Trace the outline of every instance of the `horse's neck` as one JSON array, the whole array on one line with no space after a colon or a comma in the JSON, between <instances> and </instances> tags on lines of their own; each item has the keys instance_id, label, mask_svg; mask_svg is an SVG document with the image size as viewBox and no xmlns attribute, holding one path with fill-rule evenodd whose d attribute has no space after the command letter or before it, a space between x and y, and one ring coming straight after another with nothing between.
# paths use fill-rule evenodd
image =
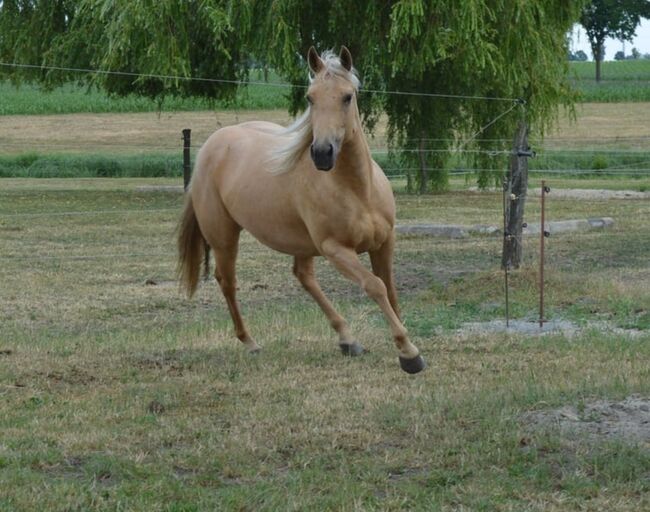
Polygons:
<instances>
[{"instance_id":1,"label":"horse's neck","mask_svg":"<svg viewBox=\"0 0 650 512\"><path fill-rule=\"evenodd\" d=\"M372 159L369 147L365 138L360 121L356 125L354 135L345 141L338 158L337 167L340 166L342 172L337 173L339 178L345 181L347 186L355 190L360 196L365 197L369 196L372 183Z\"/></svg>"}]
</instances>

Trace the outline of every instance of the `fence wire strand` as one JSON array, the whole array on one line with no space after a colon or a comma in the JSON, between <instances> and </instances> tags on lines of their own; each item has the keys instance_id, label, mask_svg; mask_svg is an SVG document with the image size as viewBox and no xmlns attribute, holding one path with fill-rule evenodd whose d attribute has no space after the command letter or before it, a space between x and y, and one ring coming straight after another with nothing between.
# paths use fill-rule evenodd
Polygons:
<instances>
[{"instance_id":1,"label":"fence wire strand","mask_svg":"<svg viewBox=\"0 0 650 512\"><path fill-rule=\"evenodd\" d=\"M32 64L0 62L0 66L24 69L31 69L103 75L123 76L127 77L182 81L194 81L208 83L220 83L240 86L243 85L266 86L286 88L308 88L308 85L286 83L282 82L272 82L215 78L192 77L177 75L170 75L117 71L70 67L38 65ZM360 92L365 93L427 97L451 99L497 101L511 102L520 101L518 98L497 97L474 95L463 95L389 90L360 88Z\"/></svg>"}]
</instances>

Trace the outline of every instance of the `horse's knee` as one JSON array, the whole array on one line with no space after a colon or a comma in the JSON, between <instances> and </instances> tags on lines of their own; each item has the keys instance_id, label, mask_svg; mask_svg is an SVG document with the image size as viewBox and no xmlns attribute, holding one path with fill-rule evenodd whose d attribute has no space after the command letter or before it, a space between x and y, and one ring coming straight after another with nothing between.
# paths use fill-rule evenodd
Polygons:
<instances>
[{"instance_id":1,"label":"horse's knee","mask_svg":"<svg viewBox=\"0 0 650 512\"><path fill-rule=\"evenodd\" d=\"M387 296L387 290L386 286L382 280L376 276L372 276L364 281L362 285L365 292L368 296L375 300L381 299Z\"/></svg>"}]
</instances>

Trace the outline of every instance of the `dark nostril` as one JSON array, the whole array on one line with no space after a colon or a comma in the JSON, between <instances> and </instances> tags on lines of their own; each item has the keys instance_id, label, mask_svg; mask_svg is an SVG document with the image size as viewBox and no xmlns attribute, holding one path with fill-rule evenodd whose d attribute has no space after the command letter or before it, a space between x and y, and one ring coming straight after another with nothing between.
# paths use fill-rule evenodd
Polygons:
<instances>
[{"instance_id":1,"label":"dark nostril","mask_svg":"<svg viewBox=\"0 0 650 512\"><path fill-rule=\"evenodd\" d=\"M330 144L329 143L328 156L332 156L333 154L333 146L334 145Z\"/></svg>"},{"instance_id":2,"label":"dark nostril","mask_svg":"<svg viewBox=\"0 0 650 512\"><path fill-rule=\"evenodd\" d=\"M312 158L315 156L315 149L313 143L310 147L310 150Z\"/></svg>"}]
</instances>

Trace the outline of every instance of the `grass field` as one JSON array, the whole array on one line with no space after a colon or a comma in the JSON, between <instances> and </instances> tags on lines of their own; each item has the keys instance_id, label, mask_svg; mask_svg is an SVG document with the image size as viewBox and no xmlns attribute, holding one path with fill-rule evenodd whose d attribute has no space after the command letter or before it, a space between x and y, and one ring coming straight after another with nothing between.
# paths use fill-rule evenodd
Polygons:
<instances>
[{"instance_id":1,"label":"grass field","mask_svg":"<svg viewBox=\"0 0 650 512\"><path fill-rule=\"evenodd\" d=\"M239 294L250 330L266 350L258 357L249 357L234 337L224 302L214 282L204 283L192 302L180 296L174 276L174 230L182 199L178 192L139 191L138 186L176 184L178 180L160 179L3 180L0 192L0 281L0 511L140 510L145 511L240 510L576 510L639 511L650 507L650 446L629 439L576 437L551 426L542 429L527 422L524 413L571 405L579 408L599 397L617 400L634 393L650 397L650 325L648 200L575 201L549 198L547 217L551 220L610 215L617 222L612 230L550 237L547 247L547 318L572 320L587 328L573 338L555 334L547 337L458 331L464 323L504 317L499 236L449 240L401 237L397 244L396 273L405 324L430 365L424 373L412 377L400 372L387 328L376 306L322 262L317 269L321 283L370 353L355 359L343 359L325 319L290 274L291 261L244 235L240 252ZM501 195L459 191L441 196L398 196L399 222L500 223ZM525 239L525 266L511 275L512 317L536 318L536 240ZM593 321L638 331L636 335L603 331ZM539 201L529 198L527 222L539 221ZM552 189L574 183L555 181Z\"/></svg>"}]
</instances>

